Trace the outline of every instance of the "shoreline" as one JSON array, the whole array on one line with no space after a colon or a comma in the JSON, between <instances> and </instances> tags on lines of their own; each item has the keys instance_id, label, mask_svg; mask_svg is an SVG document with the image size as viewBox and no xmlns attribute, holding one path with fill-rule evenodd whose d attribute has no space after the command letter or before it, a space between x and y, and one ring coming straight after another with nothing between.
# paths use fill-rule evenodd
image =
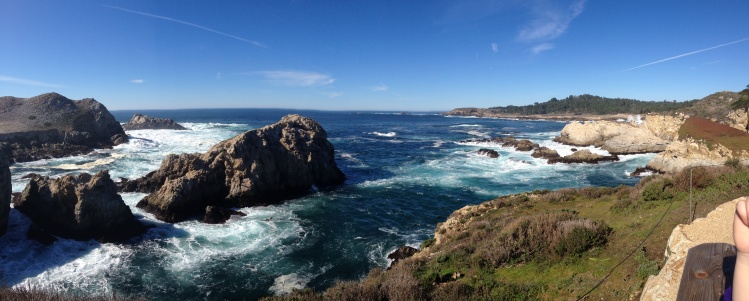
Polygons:
<instances>
[{"instance_id":1,"label":"shoreline","mask_svg":"<svg viewBox=\"0 0 749 301\"><path fill-rule=\"evenodd\" d=\"M572 114L535 114L525 115L511 114L493 113L486 109L456 109L451 111L442 113L443 116L454 117L494 118L501 119L532 120L565 121L565 122L574 121L601 121L599 120L615 121L620 119L624 119L633 114L626 114L622 113L618 114L608 114L604 115L582 114L578 115Z\"/></svg>"}]
</instances>

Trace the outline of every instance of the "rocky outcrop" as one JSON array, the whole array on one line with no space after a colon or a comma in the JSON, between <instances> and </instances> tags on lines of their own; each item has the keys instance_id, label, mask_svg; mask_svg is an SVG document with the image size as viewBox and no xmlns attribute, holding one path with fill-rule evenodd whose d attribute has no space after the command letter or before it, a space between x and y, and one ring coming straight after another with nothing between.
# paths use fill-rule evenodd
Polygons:
<instances>
[{"instance_id":1,"label":"rocky outcrop","mask_svg":"<svg viewBox=\"0 0 749 301\"><path fill-rule=\"evenodd\" d=\"M11 178L8 159L4 153L0 150L0 236L6 233L8 220L10 209L11 195L12 191Z\"/></svg>"},{"instance_id":2,"label":"rocky outcrop","mask_svg":"<svg viewBox=\"0 0 749 301\"><path fill-rule=\"evenodd\" d=\"M483 149L480 149L476 152L480 155L487 156L491 158L497 158L500 156L498 152L495 150L490 149L486 149L482 148Z\"/></svg>"},{"instance_id":3,"label":"rocky outcrop","mask_svg":"<svg viewBox=\"0 0 749 301\"><path fill-rule=\"evenodd\" d=\"M134 181L126 181L121 185L122 191L138 191L151 193L138 203L138 207L154 214L158 219L169 222L178 222L193 216L205 213L206 206L234 207L244 207L270 204L309 193L313 186L321 187L341 184L346 179L334 161L334 146L327 140L327 133L318 123L311 119L297 115L288 115L275 124L246 132L216 145L204 154L192 154L170 155L162 162L160 169Z\"/></svg>"},{"instance_id":4,"label":"rocky outcrop","mask_svg":"<svg viewBox=\"0 0 749 301\"><path fill-rule=\"evenodd\" d=\"M494 144L499 145L503 147L512 147L519 151L530 151L534 149L539 148L538 144L526 139L519 140L511 136L506 137L497 137L490 139L486 138L482 139L475 139L459 141L462 143L475 144Z\"/></svg>"},{"instance_id":5,"label":"rocky outcrop","mask_svg":"<svg viewBox=\"0 0 749 301\"><path fill-rule=\"evenodd\" d=\"M745 132L749 132L749 115L746 110L741 109L735 110L728 113L726 117L727 121L725 124L733 128L735 128Z\"/></svg>"},{"instance_id":6,"label":"rocky outcrop","mask_svg":"<svg viewBox=\"0 0 749 301\"><path fill-rule=\"evenodd\" d=\"M573 154L559 158L552 158L547 161L549 164L562 163L583 163L596 164L600 162L613 161L619 161L618 155L612 155L606 156L593 153L589 149L584 149L573 153Z\"/></svg>"},{"instance_id":7,"label":"rocky outcrop","mask_svg":"<svg viewBox=\"0 0 749 301\"><path fill-rule=\"evenodd\" d=\"M55 93L47 93L32 98L0 97L0 150L4 151L13 161L22 162L48 158L68 156L87 153L96 148L108 148L121 143L127 142L127 136L120 125L106 108L100 103L91 98L75 101Z\"/></svg>"},{"instance_id":8,"label":"rocky outcrop","mask_svg":"<svg viewBox=\"0 0 749 301\"><path fill-rule=\"evenodd\" d=\"M703 142L688 138L684 141L675 141L670 144L665 151L660 153L647 164L648 168L666 173L676 173L688 167L707 166L723 165L729 159L736 159L745 165L749 164L749 152L743 150L738 154L719 144L709 145Z\"/></svg>"},{"instance_id":9,"label":"rocky outcrop","mask_svg":"<svg viewBox=\"0 0 749 301\"><path fill-rule=\"evenodd\" d=\"M671 300L676 300L684 266L689 249L704 243L726 243L733 244L732 230L733 217L738 200L747 198L740 198L721 205L714 210L705 217L694 220L691 224L681 224L674 228L669 238L664 256L667 260L658 275L649 277L644 286L640 301Z\"/></svg>"},{"instance_id":10,"label":"rocky outcrop","mask_svg":"<svg viewBox=\"0 0 749 301\"><path fill-rule=\"evenodd\" d=\"M393 260L388 268L389 269L390 269L394 266L400 261L411 257L417 253L419 252L419 250L415 248L408 246L402 246L388 255L387 258Z\"/></svg>"},{"instance_id":11,"label":"rocky outcrop","mask_svg":"<svg viewBox=\"0 0 749 301\"><path fill-rule=\"evenodd\" d=\"M531 156L535 158L550 159L555 159L560 158L560 156L556 150L548 148L549 147L542 147L535 149L531 155Z\"/></svg>"},{"instance_id":12,"label":"rocky outcrop","mask_svg":"<svg viewBox=\"0 0 749 301\"><path fill-rule=\"evenodd\" d=\"M226 208L215 206L207 206L205 210L205 214L203 218L203 223L214 224L220 224L224 223L231 218L232 215L243 216L247 216L244 213Z\"/></svg>"},{"instance_id":13,"label":"rocky outcrop","mask_svg":"<svg viewBox=\"0 0 749 301\"><path fill-rule=\"evenodd\" d=\"M172 130L187 130L186 128L171 119L165 118L158 118L146 116L139 114L135 114L127 124L123 125L123 130L142 130L146 129L157 130L163 129Z\"/></svg>"},{"instance_id":14,"label":"rocky outcrop","mask_svg":"<svg viewBox=\"0 0 749 301\"><path fill-rule=\"evenodd\" d=\"M679 128L685 119L683 115L668 116L664 115L648 115L642 124L609 121L579 122L571 122L563 128L559 136L554 141L565 144L579 146L595 146L600 147L612 154L627 154L659 152L664 151L670 142L677 139Z\"/></svg>"},{"instance_id":15,"label":"rocky outcrop","mask_svg":"<svg viewBox=\"0 0 749 301\"><path fill-rule=\"evenodd\" d=\"M117 193L117 187L110 177L107 171L102 171L94 175L84 173L77 176L67 175L57 179L51 179L47 177L33 177L20 196L14 199L14 208L26 215L45 232L61 237L82 240L94 239L105 242L116 241L122 241L145 232L146 227L136 220L130 209Z\"/></svg>"}]
</instances>

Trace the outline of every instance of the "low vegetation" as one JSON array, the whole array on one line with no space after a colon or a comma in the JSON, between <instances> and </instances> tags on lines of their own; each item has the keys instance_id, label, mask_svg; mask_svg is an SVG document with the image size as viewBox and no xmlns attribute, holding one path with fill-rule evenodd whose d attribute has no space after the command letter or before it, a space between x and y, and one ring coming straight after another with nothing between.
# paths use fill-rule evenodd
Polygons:
<instances>
[{"instance_id":1,"label":"low vegetation","mask_svg":"<svg viewBox=\"0 0 749 301\"><path fill-rule=\"evenodd\" d=\"M697 140L707 141L708 146L716 144L720 144L737 154L743 150L749 150L749 134L740 130L721 124L712 121L701 117L692 116L683 123L679 131L679 139L683 140L688 137Z\"/></svg>"},{"instance_id":2,"label":"low vegetation","mask_svg":"<svg viewBox=\"0 0 749 301\"><path fill-rule=\"evenodd\" d=\"M140 299L121 297L116 296L112 297L82 296L69 294L47 290L43 290L34 288L14 287L0 286L0 300L7 301L143 301L146 299Z\"/></svg>"},{"instance_id":3,"label":"low vegetation","mask_svg":"<svg viewBox=\"0 0 749 301\"><path fill-rule=\"evenodd\" d=\"M646 278L657 273L664 262L663 256L668 238L676 224L690 222L689 205L690 176L687 170L675 175L655 175L644 178L634 187L623 186L615 187L545 190L506 196L457 211L445 222L437 226L435 237L424 242L422 251L413 257L403 260L390 270L375 269L360 281L343 281L320 293L307 289L286 296L265 298L268 300L573 300L582 297L630 253L634 253L600 286L589 294L589 300L617 300L638 298ZM724 166L694 168L692 175L692 197L696 219L704 216L718 205L749 193L749 168L734 164ZM640 244L665 213L665 218L644 243Z\"/></svg>"}]
</instances>

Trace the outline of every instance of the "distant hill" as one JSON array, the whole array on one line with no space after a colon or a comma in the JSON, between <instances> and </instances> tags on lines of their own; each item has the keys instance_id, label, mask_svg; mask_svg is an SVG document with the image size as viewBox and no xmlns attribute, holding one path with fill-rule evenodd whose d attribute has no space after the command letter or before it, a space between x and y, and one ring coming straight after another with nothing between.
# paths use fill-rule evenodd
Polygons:
<instances>
[{"instance_id":1,"label":"distant hill","mask_svg":"<svg viewBox=\"0 0 749 301\"><path fill-rule=\"evenodd\" d=\"M663 112L675 110L691 106L695 100L683 102L669 101L642 101L633 99L619 98L610 98L587 94L573 96L572 95L560 100L553 98L548 101L531 105L521 106L492 107L487 110L502 114L520 114L524 115L537 114L574 114L578 115L583 114L603 115L614 114L642 114L656 112Z\"/></svg>"}]
</instances>

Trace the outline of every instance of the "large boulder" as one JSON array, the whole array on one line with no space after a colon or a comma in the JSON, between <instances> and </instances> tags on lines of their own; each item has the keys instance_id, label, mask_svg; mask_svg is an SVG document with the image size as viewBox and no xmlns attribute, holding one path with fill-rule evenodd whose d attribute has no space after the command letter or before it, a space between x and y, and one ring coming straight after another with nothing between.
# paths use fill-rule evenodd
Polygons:
<instances>
[{"instance_id":1,"label":"large boulder","mask_svg":"<svg viewBox=\"0 0 749 301\"><path fill-rule=\"evenodd\" d=\"M535 149L531 155L532 157L536 158L549 159L553 159L560 158L560 156L556 150L548 148L549 147L542 147Z\"/></svg>"},{"instance_id":2,"label":"large boulder","mask_svg":"<svg viewBox=\"0 0 749 301\"><path fill-rule=\"evenodd\" d=\"M8 159L6 155L0 150L0 236L6 233L7 229L7 225L10 209L11 195L12 191L11 178Z\"/></svg>"},{"instance_id":3,"label":"large boulder","mask_svg":"<svg viewBox=\"0 0 749 301\"><path fill-rule=\"evenodd\" d=\"M146 116L139 114L135 114L127 124L123 125L124 130L141 130L148 129L157 130L161 129L174 130L187 130L186 128L171 119L165 118L158 118Z\"/></svg>"},{"instance_id":4,"label":"large boulder","mask_svg":"<svg viewBox=\"0 0 749 301\"><path fill-rule=\"evenodd\" d=\"M121 185L122 191L138 191L151 193L138 203L138 207L154 214L158 219L169 222L178 222L199 214L204 214L206 206L243 207L270 204L309 193L314 186L321 187L341 184L346 179L334 161L334 147L327 139L327 133L318 123L311 119L297 115L287 115L275 124L249 131L217 144L204 154L169 155L163 162L159 170L151 173L140 179L125 182Z\"/></svg>"},{"instance_id":5,"label":"large boulder","mask_svg":"<svg viewBox=\"0 0 749 301\"><path fill-rule=\"evenodd\" d=\"M495 150L482 148L477 151L478 154L492 158L497 158L500 156L498 152Z\"/></svg>"},{"instance_id":6,"label":"large boulder","mask_svg":"<svg viewBox=\"0 0 749 301\"><path fill-rule=\"evenodd\" d=\"M29 98L0 97L0 147L13 161L20 162L88 153L95 148L108 148L121 143L127 142L127 135L111 113L100 103L90 98L74 101L56 93L49 93Z\"/></svg>"},{"instance_id":7,"label":"large boulder","mask_svg":"<svg viewBox=\"0 0 749 301\"><path fill-rule=\"evenodd\" d=\"M647 168L665 173L675 173L689 167L723 165L727 160L732 159L739 160L740 164L747 165L749 162L749 153L746 149L739 152L734 152L720 144L713 144L709 145L702 141L696 141L688 137L686 140L675 141L670 144L665 151L660 153L647 164Z\"/></svg>"},{"instance_id":8,"label":"large boulder","mask_svg":"<svg viewBox=\"0 0 749 301\"><path fill-rule=\"evenodd\" d=\"M84 173L76 176L68 175L55 179L37 176L32 179L19 197L14 198L14 208L26 215L37 225L46 232L57 236L79 240L95 239L103 242L120 241L144 233L147 228L136 219L129 208L117 193L117 188L107 171L102 171L94 175Z\"/></svg>"}]
</instances>

